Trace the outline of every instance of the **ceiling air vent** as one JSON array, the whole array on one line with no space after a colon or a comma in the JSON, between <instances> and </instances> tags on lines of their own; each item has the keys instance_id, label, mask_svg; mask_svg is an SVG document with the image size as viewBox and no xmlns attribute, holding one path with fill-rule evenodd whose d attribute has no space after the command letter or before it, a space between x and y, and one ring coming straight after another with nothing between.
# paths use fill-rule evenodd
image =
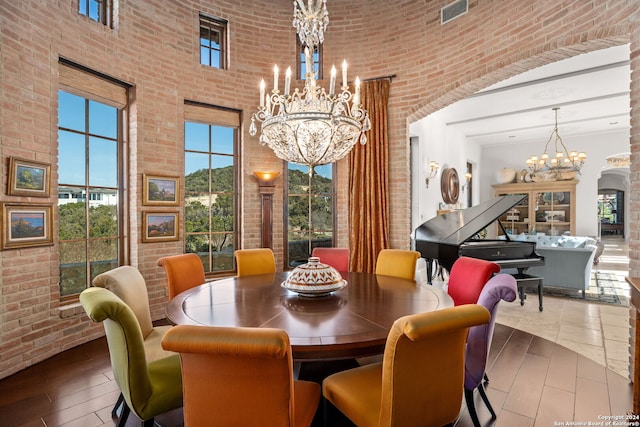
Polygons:
<instances>
[{"instance_id":1,"label":"ceiling air vent","mask_svg":"<svg viewBox=\"0 0 640 427\"><path fill-rule=\"evenodd\" d=\"M441 9L441 24L444 24L467 13L468 11L468 0L458 0L446 6Z\"/></svg>"}]
</instances>

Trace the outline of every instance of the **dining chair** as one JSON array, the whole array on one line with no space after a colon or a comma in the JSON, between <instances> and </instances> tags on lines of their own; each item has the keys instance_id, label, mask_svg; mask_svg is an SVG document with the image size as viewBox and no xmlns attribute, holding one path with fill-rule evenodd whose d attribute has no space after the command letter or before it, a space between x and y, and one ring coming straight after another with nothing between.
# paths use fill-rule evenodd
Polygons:
<instances>
[{"instance_id":1,"label":"dining chair","mask_svg":"<svg viewBox=\"0 0 640 427\"><path fill-rule=\"evenodd\" d=\"M391 276L414 280L415 280L416 270L416 265L417 261L421 256L419 252L410 250L390 249L383 249L378 253L376 264L375 274Z\"/></svg>"},{"instance_id":2,"label":"dining chair","mask_svg":"<svg viewBox=\"0 0 640 427\"><path fill-rule=\"evenodd\" d=\"M312 252L312 257L319 257L321 262L333 267L340 272L349 272L350 250L347 248L319 247L315 247Z\"/></svg>"},{"instance_id":3,"label":"dining chair","mask_svg":"<svg viewBox=\"0 0 640 427\"><path fill-rule=\"evenodd\" d=\"M499 274L492 277L482 289L477 304L486 308L489 312L491 317L489 323L471 327L468 335L466 348L464 390L465 399L470 416L475 427L480 427L479 421L474 402L474 390L478 389L480 395L494 420L496 415L487 397L483 384L483 379L488 380L485 374L487 361L493 335L499 302L503 300L509 302L515 301L517 294L517 286L516 279L508 274Z\"/></svg>"},{"instance_id":4,"label":"dining chair","mask_svg":"<svg viewBox=\"0 0 640 427\"><path fill-rule=\"evenodd\" d=\"M168 294L169 300L173 299L176 295L191 288L205 283L205 273L201 259L195 253L187 253L162 257L157 260L158 266L162 266L165 270L168 282Z\"/></svg>"},{"instance_id":5,"label":"dining chair","mask_svg":"<svg viewBox=\"0 0 640 427\"><path fill-rule=\"evenodd\" d=\"M382 362L358 367L328 376L323 382L323 397L359 427L385 427L442 426L454 422L459 414L463 395L465 343L469 327L489 323L490 315L486 308L472 304L401 317L394 322L387 339Z\"/></svg>"},{"instance_id":6,"label":"dining chair","mask_svg":"<svg viewBox=\"0 0 640 427\"><path fill-rule=\"evenodd\" d=\"M172 326L153 326L148 298L147 287L144 278L136 268L131 266L122 266L100 274L93 279L92 286L106 288L116 295L133 311L142 333L146 357L148 362L164 358L174 354L163 349L161 345L162 336ZM124 401L122 393L112 409L112 416L116 418L118 410ZM126 420L126 415L124 411L120 418Z\"/></svg>"},{"instance_id":7,"label":"dining chair","mask_svg":"<svg viewBox=\"0 0 640 427\"><path fill-rule=\"evenodd\" d=\"M143 421L145 427L152 427L156 416L182 406L182 383L180 359L177 354L168 352L169 356L149 361L145 351L145 345L140 324L133 310L114 293L107 289L98 287L90 287L81 292L79 298L82 306L89 317L95 322L102 322L105 330L114 378L120 389L124 402L123 410L118 423L118 427L124 427L130 411Z\"/></svg>"},{"instance_id":8,"label":"dining chair","mask_svg":"<svg viewBox=\"0 0 640 427\"><path fill-rule=\"evenodd\" d=\"M269 328L213 327L185 325L178 325L167 332L162 342L166 349L180 353L182 367L184 398L184 425L190 427L215 425L226 426L261 427L267 425L274 427L308 427L312 422L320 400L320 384L308 381L294 380L292 355L289 337L284 330Z\"/></svg>"},{"instance_id":9,"label":"dining chair","mask_svg":"<svg viewBox=\"0 0 640 427\"><path fill-rule=\"evenodd\" d=\"M243 249L235 250L234 254L236 261L238 276L243 276L276 273L275 257L272 250L269 248L256 248L254 249Z\"/></svg>"},{"instance_id":10,"label":"dining chair","mask_svg":"<svg viewBox=\"0 0 640 427\"><path fill-rule=\"evenodd\" d=\"M490 261L468 257L459 257L454 263L451 269L448 281L447 292L454 301L454 305L473 304L477 302L483 287L491 277L501 269L499 265Z\"/></svg>"}]
</instances>

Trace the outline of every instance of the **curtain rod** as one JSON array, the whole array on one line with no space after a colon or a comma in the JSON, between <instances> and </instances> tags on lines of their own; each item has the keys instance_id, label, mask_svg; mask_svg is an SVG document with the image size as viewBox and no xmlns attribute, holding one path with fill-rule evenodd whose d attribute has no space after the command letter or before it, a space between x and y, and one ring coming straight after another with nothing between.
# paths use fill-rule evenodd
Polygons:
<instances>
[{"instance_id":1,"label":"curtain rod","mask_svg":"<svg viewBox=\"0 0 640 427\"><path fill-rule=\"evenodd\" d=\"M388 79L391 83L393 78L396 78L396 75L394 74L391 75L383 76L366 79L362 80L364 82L368 82L372 81Z\"/></svg>"}]
</instances>

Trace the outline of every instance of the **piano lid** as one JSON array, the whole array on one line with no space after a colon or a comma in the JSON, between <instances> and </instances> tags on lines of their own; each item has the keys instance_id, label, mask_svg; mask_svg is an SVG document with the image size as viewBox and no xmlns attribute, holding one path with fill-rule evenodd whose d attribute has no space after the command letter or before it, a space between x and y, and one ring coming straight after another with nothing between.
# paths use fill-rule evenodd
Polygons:
<instances>
[{"instance_id":1,"label":"piano lid","mask_svg":"<svg viewBox=\"0 0 640 427\"><path fill-rule=\"evenodd\" d=\"M437 216L425 222L415 230L415 241L428 241L459 246L496 220L527 197L526 195L506 195L497 197L475 206L466 209L454 211Z\"/></svg>"}]
</instances>

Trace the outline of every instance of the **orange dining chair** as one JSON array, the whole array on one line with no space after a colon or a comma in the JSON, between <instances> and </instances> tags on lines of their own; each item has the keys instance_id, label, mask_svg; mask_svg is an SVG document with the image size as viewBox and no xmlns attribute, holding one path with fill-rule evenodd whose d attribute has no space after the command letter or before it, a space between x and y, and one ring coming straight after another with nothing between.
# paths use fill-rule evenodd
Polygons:
<instances>
[{"instance_id":1,"label":"orange dining chair","mask_svg":"<svg viewBox=\"0 0 640 427\"><path fill-rule=\"evenodd\" d=\"M490 261L468 257L460 257L454 262L449 276L447 292L454 301L454 305L473 304L477 302L483 288L490 278L501 269L499 265Z\"/></svg>"},{"instance_id":2,"label":"orange dining chair","mask_svg":"<svg viewBox=\"0 0 640 427\"><path fill-rule=\"evenodd\" d=\"M350 252L348 248L317 247L312 250L312 256L320 258L320 262L331 266L340 272L349 272Z\"/></svg>"},{"instance_id":3,"label":"orange dining chair","mask_svg":"<svg viewBox=\"0 0 640 427\"><path fill-rule=\"evenodd\" d=\"M162 343L165 349L180 353L183 379L183 406L185 426L194 427L215 425L226 426L261 427L267 425L274 427L308 427L312 422L320 400L320 385L314 382L294 380L292 353L288 335L284 330L269 328L210 327L201 326L179 325L170 330L164 337Z\"/></svg>"},{"instance_id":4,"label":"orange dining chair","mask_svg":"<svg viewBox=\"0 0 640 427\"><path fill-rule=\"evenodd\" d=\"M275 259L273 252L270 248L258 248L254 249L241 249L234 252L237 268L237 276L245 276L263 274L270 274L276 272Z\"/></svg>"},{"instance_id":5,"label":"orange dining chair","mask_svg":"<svg viewBox=\"0 0 640 427\"><path fill-rule=\"evenodd\" d=\"M157 265L164 267L168 282L168 294L169 300L173 299L176 295L191 288L205 283L205 274L202 262L196 254L192 253L175 255L158 258Z\"/></svg>"},{"instance_id":6,"label":"orange dining chair","mask_svg":"<svg viewBox=\"0 0 640 427\"><path fill-rule=\"evenodd\" d=\"M361 366L330 375L323 382L323 397L359 427L401 426L406 427L442 426L456 421L461 408L464 380L465 343L469 327L488 323L490 315L486 308L475 304L461 306L401 317L395 321L388 335L382 362Z\"/></svg>"},{"instance_id":7,"label":"orange dining chair","mask_svg":"<svg viewBox=\"0 0 640 427\"><path fill-rule=\"evenodd\" d=\"M416 270L416 265L417 261L420 257L420 252L410 250L388 249L384 249L379 252L377 259L375 274L380 275L384 275L398 277L413 280L415 280Z\"/></svg>"}]
</instances>

